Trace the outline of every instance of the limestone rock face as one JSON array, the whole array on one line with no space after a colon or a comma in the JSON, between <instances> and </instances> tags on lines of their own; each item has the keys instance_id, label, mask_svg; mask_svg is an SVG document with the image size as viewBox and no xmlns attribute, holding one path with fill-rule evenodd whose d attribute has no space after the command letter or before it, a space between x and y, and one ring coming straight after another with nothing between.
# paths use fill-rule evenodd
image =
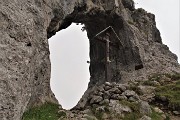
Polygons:
<instances>
[{"instance_id":1,"label":"limestone rock face","mask_svg":"<svg viewBox=\"0 0 180 120\"><path fill-rule=\"evenodd\" d=\"M105 82L105 43L101 42L107 33L109 35L110 45L110 59L108 77L108 81L112 82L113 81L120 82L129 80L142 79L146 78L149 74L159 72L180 72L180 68L177 62L177 56L170 52L167 46L162 44L159 30L156 28L155 17L153 14L149 13L142 9L135 9L133 0L124 1L126 0L43 0L0 0L0 76L0 120L19 120L26 109L48 101L58 103L50 89L50 67L48 39L57 32L68 27L72 22L84 24L90 41L90 76L89 90L94 84L101 84ZM96 37L95 36L110 25L112 28ZM84 96L88 96L88 90Z\"/></svg>"}]
</instances>

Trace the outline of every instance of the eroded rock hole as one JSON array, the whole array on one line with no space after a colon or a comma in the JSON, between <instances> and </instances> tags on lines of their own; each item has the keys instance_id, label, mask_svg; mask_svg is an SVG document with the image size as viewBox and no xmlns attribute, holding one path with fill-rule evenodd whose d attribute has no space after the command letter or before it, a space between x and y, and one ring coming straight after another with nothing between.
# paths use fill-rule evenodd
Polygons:
<instances>
[{"instance_id":1,"label":"eroded rock hole","mask_svg":"<svg viewBox=\"0 0 180 120\"><path fill-rule=\"evenodd\" d=\"M26 45L29 47L33 46L32 45L31 42L28 42Z\"/></svg>"},{"instance_id":2,"label":"eroded rock hole","mask_svg":"<svg viewBox=\"0 0 180 120\"><path fill-rule=\"evenodd\" d=\"M58 32L54 36L49 39L50 54L51 66L51 88L59 102L62 106L65 109L69 109L75 106L82 96L87 88L90 77L89 72L89 64L87 64L87 61L89 61L89 40L88 40L86 31L82 32L83 25L78 25L73 23L72 25L65 29Z\"/></svg>"}]
</instances>

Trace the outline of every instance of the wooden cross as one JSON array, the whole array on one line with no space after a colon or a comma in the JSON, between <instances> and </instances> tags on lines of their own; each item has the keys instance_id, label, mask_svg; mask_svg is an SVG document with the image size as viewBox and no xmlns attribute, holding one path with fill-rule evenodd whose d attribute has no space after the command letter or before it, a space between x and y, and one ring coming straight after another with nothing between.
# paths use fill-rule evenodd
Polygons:
<instances>
[{"instance_id":1,"label":"wooden cross","mask_svg":"<svg viewBox=\"0 0 180 120\"><path fill-rule=\"evenodd\" d=\"M106 47L105 60L105 80L111 82L109 76L109 63L111 62L110 59L110 43L113 45L117 45L109 40L110 38L110 34L107 32L105 32L109 29L111 29L118 39L121 45L123 46L123 45L120 40L116 33L112 27L113 26L110 26L106 28L97 34L96 35L96 36L92 37L94 38L92 39L97 38L97 39L98 40L102 42L105 42L106 43ZM105 33L105 37L104 37L101 39L100 39L96 37L98 36L103 33L104 33Z\"/></svg>"},{"instance_id":2,"label":"wooden cross","mask_svg":"<svg viewBox=\"0 0 180 120\"><path fill-rule=\"evenodd\" d=\"M111 61L110 62L110 57L109 52L110 54L110 50L109 46L110 48L109 42L110 44L109 38L110 36L107 32L105 37L106 47L106 55L105 68L106 69L105 72L105 77L106 81L110 81L109 76L109 64Z\"/></svg>"}]
</instances>

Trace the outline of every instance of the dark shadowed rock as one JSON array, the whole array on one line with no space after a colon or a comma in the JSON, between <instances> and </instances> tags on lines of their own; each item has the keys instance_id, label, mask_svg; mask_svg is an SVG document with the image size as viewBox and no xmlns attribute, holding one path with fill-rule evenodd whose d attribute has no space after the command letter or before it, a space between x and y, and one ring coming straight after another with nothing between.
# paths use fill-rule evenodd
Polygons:
<instances>
[{"instance_id":1,"label":"dark shadowed rock","mask_svg":"<svg viewBox=\"0 0 180 120\"><path fill-rule=\"evenodd\" d=\"M135 8L134 1L132 0L122 0L122 2L125 8L127 8L132 11L136 9Z\"/></svg>"}]
</instances>

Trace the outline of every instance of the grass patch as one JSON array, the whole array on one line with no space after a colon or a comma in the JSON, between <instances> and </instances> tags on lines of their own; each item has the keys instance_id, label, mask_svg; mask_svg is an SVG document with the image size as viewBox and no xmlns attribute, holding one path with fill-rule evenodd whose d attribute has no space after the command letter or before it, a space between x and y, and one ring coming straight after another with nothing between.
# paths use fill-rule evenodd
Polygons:
<instances>
[{"instance_id":1,"label":"grass patch","mask_svg":"<svg viewBox=\"0 0 180 120\"><path fill-rule=\"evenodd\" d=\"M153 74L150 78L149 76L149 80L152 81L160 81L160 80L162 76L162 74Z\"/></svg>"},{"instance_id":2,"label":"grass patch","mask_svg":"<svg viewBox=\"0 0 180 120\"><path fill-rule=\"evenodd\" d=\"M173 80L180 80L180 74L174 74L169 77Z\"/></svg>"},{"instance_id":3,"label":"grass patch","mask_svg":"<svg viewBox=\"0 0 180 120\"><path fill-rule=\"evenodd\" d=\"M146 80L148 81L144 81L143 84L144 85L152 86L156 86L154 83L154 81Z\"/></svg>"},{"instance_id":4,"label":"grass patch","mask_svg":"<svg viewBox=\"0 0 180 120\"><path fill-rule=\"evenodd\" d=\"M180 80L180 73L170 74L166 73L164 74L160 74L156 73L158 74L153 74L150 78L149 76L149 80L160 81L164 75L165 76L168 78L171 78L171 80L176 80L174 81L179 80Z\"/></svg>"},{"instance_id":5,"label":"grass patch","mask_svg":"<svg viewBox=\"0 0 180 120\"><path fill-rule=\"evenodd\" d=\"M137 120L141 117L136 113L128 113L130 114L126 114L124 118L121 119L123 120Z\"/></svg>"},{"instance_id":6,"label":"grass patch","mask_svg":"<svg viewBox=\"0 0 180 120\"><path fill-rule=\"evenodd\" d=\"M180 110L180 80L177 81L173 83L158 87L155 89L156 93L156 97L159 98L162 96L165 96L167 98L168 102L168 107L172 110Z\"/></svg>"},{"instance_id":7,"label":"grass patch","mask_svg":"<svg viewBox=\"0 0 180 120\"><path fill-rule=\"evenodd\" d=\"M105 113L101 111L97 111L96 108L92 108L92 110L91 110L94 116L99 120L103 120L103 119L102 116L103 118L103 113Z\"/></svg>"},{"instance_id":8,"label":"grass patch","mask_svg":"<svg viewBox=\"0 0 180 120\"><path fill-rule=\"evenodd\" d=\"M138 112L139 114L140 107L139 103L131 102L125 100L121 100L123 101L120 101L120 104L130 107L133 112Z\"/></svg>"},{"instance_id":9,"label":"grass patch","mask_svg":"<svg viewBox=\"0 0 180 120\"><path fill-rule=\"evenodd\" d=\"M57 104L50 103L46 103L41 106L32 108L26 111L23 115L22 120L58 120L61 116L65 116L67 114L63 113L58 113L58 111L59 109Z\"/></svg>"},{"instance_id":10,"label":"grass patch","mask_svg":"<svg viewBox=\"0 0 180 120\"><path fill-rule=\"evenodd\" d=\"M180 74L176 73L177 74L169 74L165 73L167 74L154 74L151 76L150 76L148 80L143 82L143 85L153 86L157 87L158 85L157 86L155 82L158 82L162 85L166 85L174 81L180 80ZM170 78L170 82L169 80Z\"/></svg>"},{"instance_id":11,"label":"grass patch","mask_svg":"<svg viewBox=\"0 0 180 120\"><path fill-rule=\"evenodd\" d=\"M152 120L163 120L162 115L161 117L162 114L155 112L153 108L152 110L152 114L150 116Z\"/></svg>"},{"instance_id":12,"label":"grass patch","mask_svg":"<svg viewBox=\"0 0 180 120\"><path fill-rule=\"evenodd\" d=\"M153 113L152 113L150 117L151 117L152 120L162 120L161 114L160 116L159 114L155 112Z\"/></svg>"},{"instance_id":13,"label":"grass patch","mask_svg":"<svg viewBox=\"0 0 180 120\"><path fill-rule=\"evenodd\" d=\"M139 86L135 84L131 84L129 88L129 89L134 91L139 95L143 95L143 93L139 87L136 86Z\"/></svg>"},{"instance_id":14,"label":"grass patch","mask_svg":"<svg viewBox=\"0 0 180 120\"><path fill-rule=\"evenodd\" d=\"M96 120L96 119L89 116L84 117L88 120Z\"/></svg>"},{"instance_id":15,"label":"grass patch","mask_svg":"<svg viewBox=\"0 0 180 120\"><path fill-rule=\"evenodd\" d=\"M121 119L123 120L136 120L140 118L141 116L142 118L142 116L139 110L140 110L140 106L139 103L131 102L123 100L119 102L121 103L120 104L130 107L133 112L129 113L126 113L124 117L124 118Z\"/></svg>"},{"instance_id":16,"label":"grass patch","mask_svg":"<svg viewBox=\"0 0 180 120\"><path fill-rule=\"evenodd\" d=\"M161 78L162 78L162 74L154 74L148 78L149 79L145 81L141 84L145 85L152 86L157 86L155 83L155 81L160 82Z\"/></svg>"}]
</instances>

